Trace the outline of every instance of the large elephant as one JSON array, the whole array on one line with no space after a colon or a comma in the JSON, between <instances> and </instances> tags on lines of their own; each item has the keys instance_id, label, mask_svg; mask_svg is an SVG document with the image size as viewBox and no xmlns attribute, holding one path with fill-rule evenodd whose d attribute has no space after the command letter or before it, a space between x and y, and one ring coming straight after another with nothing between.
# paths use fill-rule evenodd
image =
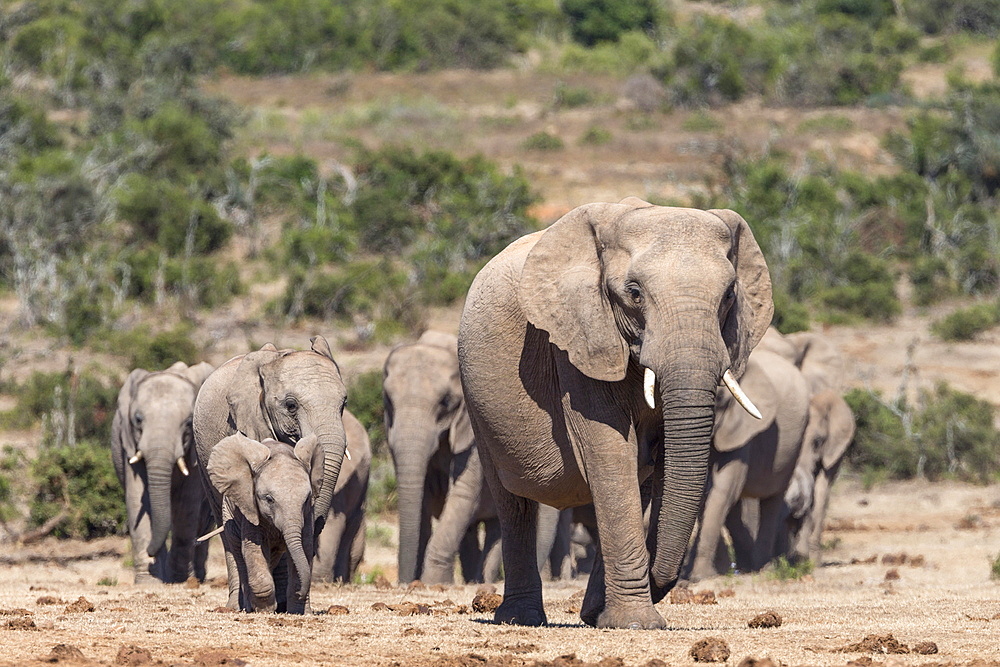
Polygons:
<instances>
[{"instance_id":1,"label":"large elephant","mask_svg":"<svg viewBox=\"0 0 1000 667\"><path fill-rule=\"evenodd\" d=\"M811 500L804 510L800 510L798 520L793 523L788 542L790 553L793 557L816 558L820 555L822 531L829 500L830 490L839 470L841 462L854 436L856 425L852 410L837 391L826 390L813 395L810 400L809 420L797 466L812 485Z\"/></svg>"},{"instance_id":2,"label":"large elephant","mask_svg":"<svg viewBox=\"0 0 1000 667\"><path fill-rule=\"evenodd\" d=\"M738 385L750 351L765 332L773 311L770 280L765 261L747 223L736 212L659 207L631 197L619 203L596 203L575 208L547 229L516 240L483 268L471 286L460 324L459 353L465 397L502 528L505 599L494 615L498 622L537 625L545 623L541 581L536 565L536 506L540 502L562 509L594 502L600 544L580 615L586 623L600 627L664 628L666 623L654 607L675 584L701 501L707 473L717 385L723 381L753 409ZM648 536L643 521L644 506L651 503Z\"/></svg>"},{"instance_id":3,"label":"large elephant","mask_svg":"<svg viewBox=\"0 0 1000 667\"><path fill-rule=\"evenodd\" d=\"M189 367L181 361L163 371L152 372L142 369L133 369L120 391L112 426L112 457L118 478L125 492L128 525L136 583L153 578L167 582L183 581L192 575L204 581L208 544L195 544L196 537L211 527L211 511L198 473L190 474L197 466L191 422L194 403L200 387L213 369L207 362ZM169 553L167 547L168 532L171 537Z\"/></svg>"},{"instance_id":4,"label":"large elephant","mask_svg":"<svg viewBox=\"0 0 1000 667\"><path fill-rule=\"evenodd\" d=\"M796 468L809 416L809 393L806 379L796 366L777 354L758 349L751 353L742 385L761 413L762 419L750 418L727 392L718 392L716 426L712 441L709 477L702 511L685 577L694 581L717 574L716 556L723 525L729 530L740 571L757 571L771 560L784 514L784 495ZM755 499L759 507L751 525L744 525L743 516L754 517L753 513L741 512L741 499Z\"/></svg>"},{"instance_id":5,"label":"large elephant","mask_svg":"<svg viewBox=\"0 0 1000 667\"><path fill-rule=\"evenodd\" d=\"M242 611L311 613L309 598L312 571L310 559L314 545L313 497L322 481L323 453L314 434L303 438L294 446L269 438L259 442L238 433L221 439L212 450L205 465L212 486L222 499L223 541L240 547L231 552L236 564ZM286 608L279 609L277 592L284 582ZM283 561L287 554L292 566ZM283 577L277 574L282 567L285 571Z\"/></svg>"},{"instance_id":6,"label":"large elephant","mask_svg":"<svg viewBox=\"0 0 1000 667\"><path fill-rule=\"evenodd\" d=\"M427 584L453 581L455 556L459 555L465 581L482 581L484 576L484 557L480 549L477 532L479 522L486 522L486 557L499 540L499 527L489 491L485 490L482 469L465 405L459 374L456 336L429 330L417 342L399 346L390 353L384 365L383 391L387 437L395 468L399 502L398 578L402 584L418 579ZM432 517L438 519L432 533ZM488 572L499 568L485 565Z\"/></svg>"},{"instance_id":7,"label":"large elephant","mask_svg":"<svg viewBox=\"0 0 1000 667\"><path fill-rule=\"evenodd\" d=\"M235 357L224 363L204 382L195 404L193 426L199 460L208 462L213 448L224 438L239 432L258 442L271 438L293 446L301 439L315 435L318 455L324 457L315 502L316 534L320 531L330 509L346 448L346 439L343 416L347 390L326 339L316 335L309 351L279 350L269 342L258 351ZM228 531L223 534L229 580L229 608L241 608L239 578L234 554L240 547ZM221 522L223 518L222 495L205 479L215 516ZM284 588L278 586L278 610L284 610Z\"/></svg>"},{"instance_id":8,"label":"large elephant","mask_svg":"<svg viewBox=\"0 0 1000 667\"><path fill-rule=\"evenodd\" d=\"M349 582L364 556L365 546L365 508L372 454L368 435L364 427L346 408L343 417L347 441L347 449L326 523L317 540L316 554L313 564L313 579L321 581L340 581Z\"/></svg>"}]
</instances>

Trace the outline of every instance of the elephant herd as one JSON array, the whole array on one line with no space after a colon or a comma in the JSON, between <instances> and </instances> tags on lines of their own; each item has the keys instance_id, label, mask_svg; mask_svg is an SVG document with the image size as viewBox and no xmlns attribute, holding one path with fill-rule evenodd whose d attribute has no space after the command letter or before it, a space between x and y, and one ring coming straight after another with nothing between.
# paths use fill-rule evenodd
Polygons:
<instances>
[{"instance_id":1,"label":"elephant herd","mask_svg":"<svg viewBox=\"0 0 1000 667\"><path fill-rule=\"evenodd\" d=\"M817 557L829 490L854 430L853 416L839 394L843 370L838 350L816 333L782 335L768 328L773 309L768 268L747 222L733 211L660 207L631 197L619 203L581 205L546 229L516 240L483 268L470 288L457 337L432 331L391 351L384 364L383 391L387 440L395 467L399 502L399 582L451 583L457 555L465 581L507 580L495 621L531 625L545 624L540 571L548 561L554 576L566 573L573 520L594 557L580 618L597 627L663 628L665 622L653 606L680 580L695 580L728 570L755 571L777 556ZM120 392L111 438L114 463L125 492L136 580L204 578L208 536L222 533L229 585L228 607L245 610L308 613L312 580L349 580L364 554L364 508L372 453L364 427L345 409L347 389L326 339L316 336L309 350L280 350L270 344L220 365L178 363L161 372L133 371Z\"/></svg>"}]
</instances>

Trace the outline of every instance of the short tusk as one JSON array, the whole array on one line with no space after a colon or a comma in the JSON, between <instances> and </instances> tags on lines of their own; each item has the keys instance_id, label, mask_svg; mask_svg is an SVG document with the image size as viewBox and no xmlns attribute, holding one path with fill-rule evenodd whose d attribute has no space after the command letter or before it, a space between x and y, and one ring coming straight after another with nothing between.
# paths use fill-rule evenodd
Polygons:
<instances>
[{"instance_id":1,"label":"short tusk","mask_svg":"<svg viewBox=\"0 0 1000 667\"><path fill-rule=\"evenodd\" d=\"M353 460L349 451L345 446L345 455L348 461Z\"/></svg>"},{"instance_id":2,"label":"short tusk","mask_svg":"<svg viewBox=\"0 0 1000 667\"><path fill-rule=\"evenodd\" d=\"M218 535L224 532L224 527L220 526L214 530L198 538L197 538L196 542L200 543L208 540L213 537Z\"/></svg>"},{"instance_id":3,"label":"short tusk","mask_svg":"<svg viewBox=\"0 0 1000 667\"><path fill-rule=\"evenodd\" d=\"M143 453L140 449L136 454L129 459L129 464L133 465L137 463L143 459Z\"/></svg>"},{"instance_id":4,"label":"short tusk","mask_svg":"<svg viewBox=\"0 0 1000 667\"><path fill-rule=\"evenodd\" d=\"M727 370L722 378L725 385L732 394L736 401L752 416L757 419L762 419L761 413L742 389L730 370Z\"/></svg>"},{"instance_id":5,"label":"short tusk","mask_svg":"<svg viewBox=\"0 0 1000 667\"><path fill-rule=\"evenodd\" d=\"M656 378L655 374L650 368L645 368L644 373L644 396L646 402L650 408L655 408L655 393L654 393Z\"/></svg>"},{"instance_id":6,"label":"short tusk","mask_svg":"<svg viewBox=\"0 0 1000 667\"><path fill-rule=\"evenodd\" d=\"M177 465L180 471L185 477L189 476L189 470L183 457L179 457L177 460Z\"/></svg>"}]
</instances>

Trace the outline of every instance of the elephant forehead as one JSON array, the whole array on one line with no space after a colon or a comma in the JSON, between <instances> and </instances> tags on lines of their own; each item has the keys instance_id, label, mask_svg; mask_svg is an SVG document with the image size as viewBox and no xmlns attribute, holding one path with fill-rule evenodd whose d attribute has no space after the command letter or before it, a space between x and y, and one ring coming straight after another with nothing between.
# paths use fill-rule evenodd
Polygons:
<instances>
[{"instance_id":1,"label":"elephant forehead","mask_svg":"<svg viewBox=\"0 0 1000 667\"><path fill-rule=\"evenodd\" d=\"M140 383L136 390L136 402L145 405L165 408L172 404L186 406L189 412L191 408L196 394L194 386L189 382L179 377L168 374L155 374L149 376Z\"/></svg>"},{"instance_id":2,"label":"elephant forehead","mask_svg":"<svg viewBox=\"0 0 1000 667\"><path fill-rule=\"evenodd\" d=\"M448 350L428 345L413 344L398 348L392 352L386 362L384 386L389 391L435 386L442 388L447 387L453 376L458 373L458 361L456 356Z\"/></svg>"},{"instance_id":3,"label":"elephant forehead","mask_svg":"<svg viewBox=\"0 0 1000 667\"><path fill-rule=\"evenodd\" d=\"M339 370L335 363L322 355L309 351L298 351L277 358L262 367L262 372L279 381L288 382L298 381L307 377L313 380L324 380L333 382L343 389L344 385Z\"/></svg>"}]
</instances>

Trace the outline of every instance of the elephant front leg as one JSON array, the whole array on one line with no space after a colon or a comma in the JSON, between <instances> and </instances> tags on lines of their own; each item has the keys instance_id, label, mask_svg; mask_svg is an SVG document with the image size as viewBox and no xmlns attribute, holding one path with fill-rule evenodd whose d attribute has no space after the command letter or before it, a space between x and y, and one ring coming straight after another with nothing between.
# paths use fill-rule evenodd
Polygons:
<instances>
[{"instance_id":1,"label":"elephant front leg","mask_svg":"<svg viewBox=\"0 0 1000 667\"><path fill-rule=\"evenodd\" d=\"M536 626L546 625L547 621L542 600L542 584L536 563L536 532L538 503L512 494L501 483L487 455L483 455L482 460L487 483L492 494L498 515L502 537L502 558L505 572L504 593L503 601L493 616L496 623Z\"/></svg>"},{"instance_id":2,"label":"elephant front leg","mask_svg":"<svg viewBox=\"0 0 1000 667\"><path fill-rule=\"evenodd\" d=\"M695 537L689 577L690 581L696 581L717 575L715 559L723 525L730 511L737 503L744 487L746 478L746 467L741 461L733 459L723 459L715 463L710 473L710 479ZM738 535L732 535L738 566L742 558L740 541Z\"/></svg>"},{"instance_id":3,"label":"elephant front leg","mask_svg":"<svg viewBox=\"0 0 1000 667\"><path fill-rule=\"evenodd\" d=\"M270 568L270 560L265 552L259 534L252 539L244 536L241 543L241 551L246 574L245 599L244 610L260 612L277 612L277 605L275 581Z\"/></svg>"},{"instance_id":4,"label":"elephant front leg","mask_svg":"<svg viewBox=\"0 0 1000 667\"><path fill-rule=\"evenodd\" d=\"M610 446L595 446L584 452L595 510L600 541L598 552L600 556L595 562L581 612L581 618L587 624L603 628L663 629L667 624L653 606L649 581L649 562L639 489L635 447L622 440Z\"/></svg>"}]
</instances>

